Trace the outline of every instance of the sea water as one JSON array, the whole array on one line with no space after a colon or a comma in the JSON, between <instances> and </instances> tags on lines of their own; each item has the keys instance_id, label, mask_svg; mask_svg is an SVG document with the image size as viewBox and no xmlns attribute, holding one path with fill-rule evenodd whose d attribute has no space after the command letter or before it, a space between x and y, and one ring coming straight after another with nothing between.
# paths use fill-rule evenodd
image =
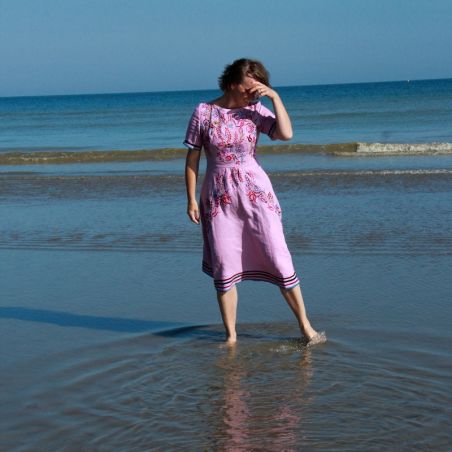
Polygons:
<instances>
[{"instance_id":1,"label":"sea water","mask_svg":"<svg viewBox=\"0 0 452 452\"><path fill-rule=\"evenodd\" d=\"M153 149L181 147L188 120L197 103L214 99L221 94L218 90L193 91L53 96L0 98L0 152L43 150L124 150ZM333 143L356 142L415 143L452 142L452 79L371 83L283 87L277 88L292 118L294 133L293 143ZM262 144L270 142L263 138Z\"/></svg>"}]
</instances>

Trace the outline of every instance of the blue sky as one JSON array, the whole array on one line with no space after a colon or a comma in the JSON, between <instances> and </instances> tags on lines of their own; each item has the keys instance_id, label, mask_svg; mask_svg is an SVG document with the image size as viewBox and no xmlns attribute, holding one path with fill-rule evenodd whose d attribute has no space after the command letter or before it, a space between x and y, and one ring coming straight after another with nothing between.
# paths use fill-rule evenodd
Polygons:
<instances>
[{"instance_id":1,"label":"blue sky","mask_svg":"<svg viewBox=\"0 0 452 452\"><path fill-rule=\"evenodd\" d=\"M267 0L226 1L206 0L0 0L0 96L150 91L215 88L217 78L226 63L243 56L261 59L269 69L274 86L397 80L452 77L452 0L287 0L279 2Z\"/></svg>"}]
</instances>

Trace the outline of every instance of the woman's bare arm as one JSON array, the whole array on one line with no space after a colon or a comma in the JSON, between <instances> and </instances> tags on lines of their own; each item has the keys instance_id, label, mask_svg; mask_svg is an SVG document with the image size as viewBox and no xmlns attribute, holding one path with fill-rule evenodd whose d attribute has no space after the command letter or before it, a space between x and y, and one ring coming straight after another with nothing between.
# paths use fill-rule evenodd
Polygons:
<instances>
[{"instance_id":1,"label":"woman's bare arm","mask_svg":"<svg viewBox=\"0 0 452 452\"><path fill-rule=\"evenodd\" d=\"M187 154L186 160L185 171L185 178L187 197L187 213L191 221L199 225L199 211L198 204L196 200L196 188L198 176L201 151L199 150L190 149Z\"/></svg>"},{"instance_id":2,"label":"woman's bare arm","mask_svg":"<svg viewBox=\"0 0 452 452\"><path fill-rule=\"evenodd\" d=\"M266 96L270 98L272 102L276 119L276 128L273 134L273 139L277 139L286 141L292 139L293 135L292 127L290 118L280 97L278 93L271 88L257 81L256 80L254 88L251 92L258 92L260 96Z\"/></svg>"}]
</instances>

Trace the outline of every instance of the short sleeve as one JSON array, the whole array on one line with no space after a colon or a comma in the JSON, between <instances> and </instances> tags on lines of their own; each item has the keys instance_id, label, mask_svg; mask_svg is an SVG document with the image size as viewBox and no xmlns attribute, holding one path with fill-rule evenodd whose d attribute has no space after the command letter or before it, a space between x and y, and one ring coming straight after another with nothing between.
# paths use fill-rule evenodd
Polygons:
<instances>
[{"instance_id":1,"label":"short sleeve","mask_svg":"<svg viewBox=\"0 0 452 452\"><path fill-rule=\"evenodd\" d=\"M259 125L258 130L263 133L267 134L272 140L274 140L273 136L276 129L276 119L274 113L262 104L260 102L257 109L258 117L258 123Z\"/></svg>"},{"instance_id":2,"label":"short sleeve","mask_svg":"<svg viewBox=\"0 0 452 452\"><path fill-rule=\"evenodd\" d=\"M201 150L202 146L201 124L200 117L200 106L198 105L194 111L192 115L188 124L185 139L183 143L186 146L191 149Z\"/></svg>"}]
</instances>

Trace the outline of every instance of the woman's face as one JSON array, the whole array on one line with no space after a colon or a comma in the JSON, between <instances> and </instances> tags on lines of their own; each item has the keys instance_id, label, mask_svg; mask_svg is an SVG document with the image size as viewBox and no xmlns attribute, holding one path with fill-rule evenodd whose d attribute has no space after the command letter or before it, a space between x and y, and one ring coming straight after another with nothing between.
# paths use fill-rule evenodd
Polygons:
<instances>
[{"instance_id":1,"label":"woman's face","mask_svg":"<svg viewBox=\"0 0 452 452\"><path fill-rule=\"evenodd\" d=\"M245 76L240 84L236 85L233 85L231 90L233 91L242 98L243 102L247 104L251 101L256 97L255 93L251 91L255 84L256 80L249 76Z\"/></svg>"}]
</instances>

